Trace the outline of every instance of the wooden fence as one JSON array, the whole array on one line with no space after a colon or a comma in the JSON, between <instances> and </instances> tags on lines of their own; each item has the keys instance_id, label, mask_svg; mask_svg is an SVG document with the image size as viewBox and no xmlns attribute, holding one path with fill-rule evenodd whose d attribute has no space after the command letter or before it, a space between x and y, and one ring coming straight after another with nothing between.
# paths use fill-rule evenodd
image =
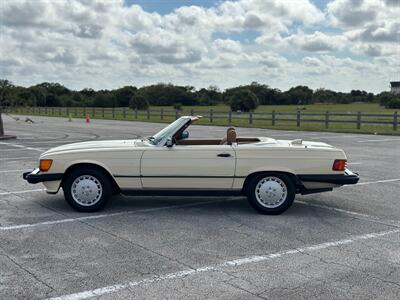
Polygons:
<instances>
[{"instance_id":1,"label":"wooden fence","mask_svg":"<svg viewBox=\"0 0 400 300\"><path fill-rule=\"evenodd\" d=\"M246 123L249 124L262 123L272 126L276 126L280 124L288 124L299 127L303 124L318 124L327 129L333 124L354 124L354 128L361 129L363 124L373 124L390 126L393 130L397 130L398 124L398 115L397 111L391 114L351 113L333 113L328 111L324 113L316 113L304 112L300 110L296 112L240 112L205 110L196 110L188 108L181 110L165 109L165 108L142 110L135 110L125 107L110 108L88 107L11 107L3 108L3 112L20 114L80 118L88 115L92 118L97 118L127 120L142 120L169 121L177 118L183 115L201 115L204 119L210 123L242 124Z\"/></svg>"}]
</instances>

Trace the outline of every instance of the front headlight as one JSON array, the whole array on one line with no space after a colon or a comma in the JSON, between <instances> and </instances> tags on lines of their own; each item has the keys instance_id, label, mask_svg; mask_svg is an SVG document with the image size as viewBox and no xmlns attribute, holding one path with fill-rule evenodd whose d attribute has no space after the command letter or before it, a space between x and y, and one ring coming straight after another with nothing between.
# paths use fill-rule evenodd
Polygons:
<instances>
[{"instance_id":1,"label":"front headlight","mask_svg":"<svg viewBox=\"0 0 400 300\"><path fill-rule=\"evenodd\" d=\"M49 159L41 159L40 162L39 167L40 171L45 172L47 172L50 168L52 164L53 160Z\"/></svg>"}]
</instances>

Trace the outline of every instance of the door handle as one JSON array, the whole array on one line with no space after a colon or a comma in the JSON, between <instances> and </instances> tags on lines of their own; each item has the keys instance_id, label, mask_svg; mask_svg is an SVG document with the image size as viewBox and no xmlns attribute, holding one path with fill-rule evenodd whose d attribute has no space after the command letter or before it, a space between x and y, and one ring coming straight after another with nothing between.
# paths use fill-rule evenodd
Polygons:
<instances>
[{"instance_id":1,"label":"door handle","mask_svg":"<svg viewBox=\"0 0 400 300\"><path fill-rule=\"evenodd\" d=\"M219 157L231 157L231 154L227 153L221 153L216 155Z\"/></svg>"}]
</instances>

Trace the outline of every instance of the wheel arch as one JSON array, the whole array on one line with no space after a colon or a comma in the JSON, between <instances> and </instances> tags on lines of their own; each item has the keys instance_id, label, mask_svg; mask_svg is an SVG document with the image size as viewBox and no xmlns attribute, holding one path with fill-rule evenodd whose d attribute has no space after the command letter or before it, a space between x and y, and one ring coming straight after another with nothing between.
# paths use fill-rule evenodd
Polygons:
<instances>
[{"instance_id":1,"label":"wheel arch","mask_svg":"<svg viewBox=\"0 0 400 300\"><path fill-rule=\"evenodd\" d=\"M113 193L118 193L120 192L120 188L109 170L104 166L100 164L93 162L74 162L67 167L63 175L60 186L63 186L64 181L70 173L74 170L81 168L93 168L99 170L105 174L110 180L113 189Z\"/></svg>"}]
</instances>

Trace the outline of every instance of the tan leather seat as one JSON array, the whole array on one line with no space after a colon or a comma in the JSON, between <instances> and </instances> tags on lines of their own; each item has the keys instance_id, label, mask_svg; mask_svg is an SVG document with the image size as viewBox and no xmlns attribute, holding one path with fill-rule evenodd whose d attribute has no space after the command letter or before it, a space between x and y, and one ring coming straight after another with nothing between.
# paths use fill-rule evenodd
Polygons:
<instances>
[{"instance_id":1,"label":"tan leather seat","mask_svg":"<svg viewBox=\"0 0 400 300\"><path fill-rule=\"evenodd\" d=\"M237 136L235 128L231 127L232 128L228 128L227 131L226 137L225 137L221 140L220 145L233 145L231 144L236 143L237 137Z\"/></svg>"}]
</instances>

